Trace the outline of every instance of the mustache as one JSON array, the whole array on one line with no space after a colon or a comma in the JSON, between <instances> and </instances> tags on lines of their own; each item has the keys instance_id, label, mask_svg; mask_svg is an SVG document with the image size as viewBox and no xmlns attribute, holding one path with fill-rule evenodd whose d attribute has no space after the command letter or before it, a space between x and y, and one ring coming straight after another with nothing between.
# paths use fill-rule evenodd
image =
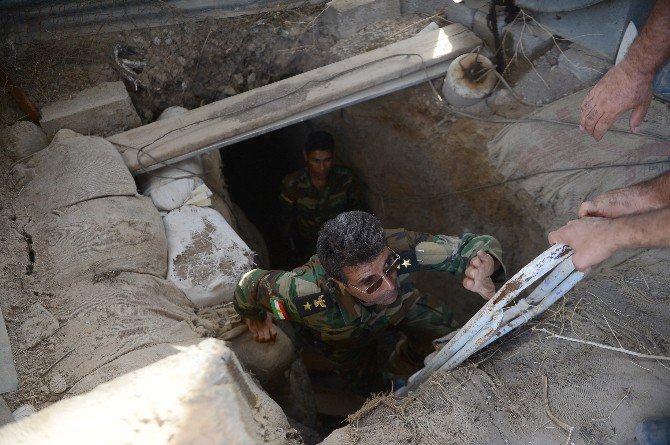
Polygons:
<instances>
[{"instance_id":1,"label":"mustache","mask_svg":"<svg viewBox=\"0 0 670 445\"><path fill-rule=\"evenodd\" d=\"M394 288L394 289L387 291L380 295L376 302L380 303L390 299L392 295L394 300L398 297L399 293L399 291L397 287ZM390 304L390 301L389 303L386 304Z\"/></svg>"}]
</instances>

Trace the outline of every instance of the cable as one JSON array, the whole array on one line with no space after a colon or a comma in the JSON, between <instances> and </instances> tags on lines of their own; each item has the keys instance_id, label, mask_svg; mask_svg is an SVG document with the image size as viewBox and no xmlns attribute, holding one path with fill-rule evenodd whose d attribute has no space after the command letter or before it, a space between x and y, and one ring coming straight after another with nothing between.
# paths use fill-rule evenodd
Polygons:
<instances>
[{"instance_id":1,"label":"cable","mask_svg":"<svg viewBox=\"0 0 670 445\"><path fill-rule=\"evenodd\" d=\"M423 57L417 53L400 53L377 59L347 70L338 73L326 78L313 80L308 81L294 89L272 99L255 104L225 113L221 113L186 125L169 131L139 148L117 143L115 145L128 149L136 150L138 164L143 173L150 173L140 159L140 155L144 155L149 157L155 162L168 166L167 161L160 161L150 155L146 152L146 148L173 133L201 123L246 112L277 101L294 94L310 86L308 85L328 82L345 75L371 65L387 60L399 57L419 57L421 60L422 67L427 74L427 70ZM467 30L450 36L452 41L459 36L465 34Z\"/></svg>"}]
</instances>

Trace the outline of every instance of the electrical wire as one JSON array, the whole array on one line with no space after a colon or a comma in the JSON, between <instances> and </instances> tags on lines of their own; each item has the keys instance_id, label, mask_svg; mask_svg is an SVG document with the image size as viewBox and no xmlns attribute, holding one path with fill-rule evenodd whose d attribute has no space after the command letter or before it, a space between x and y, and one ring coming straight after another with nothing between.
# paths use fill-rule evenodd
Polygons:
<instances>
[{"instance_id":1,"label":"electrical wire","mask_svg":"<svg viewBox=\"0 0 670 445\"><path fill-rule=\"evenodd\" d=\"M311 85L329 82L333 80L379 62L400 57L418 57L426 74L427 82L447 112L463 117L490 123L504 124L527 123L547 123L575 127L579 127L579 123L531 117L511 119L505 118L493 119L480 116L457 109L448 105L437 90L428 75L426 64L422 56L417 53L400 53L377 59L322 79L310 80L292 90L268 100L260 102L224 113L220 113L169 131L144 145L138 148L121 144L114 144L128 149L137 150L136 158L139 166L143 173L156 177L174 180L201 176L187 170L173 165L173 168L184 171L188 175L176 177L163 176L150 171L139 157L144 156L150 158L155 164L170 165L165 161L159 160L146 151L148 147L163 139L173 133L204 122L237 115L272 103L297 93ZM496 187L512 182L543 174L567 171L573 171L630 166L649 165L670 162L669 160L646 163L618 164L596 166L578 167L570 169L561 169L541 171L499 182L433 196L423 196L419 199L429 199ZM670 138L651 133L634 133L628 130L610 129L612 132L656 139L663 141L670 141ZM499 74L498 77L516 100L527 105L531 105L522 100L509 84ZM413 199L410 197L403 197L403 199ZM452 36L456 37L463 33Z\"/></svg>"}]
</instances>

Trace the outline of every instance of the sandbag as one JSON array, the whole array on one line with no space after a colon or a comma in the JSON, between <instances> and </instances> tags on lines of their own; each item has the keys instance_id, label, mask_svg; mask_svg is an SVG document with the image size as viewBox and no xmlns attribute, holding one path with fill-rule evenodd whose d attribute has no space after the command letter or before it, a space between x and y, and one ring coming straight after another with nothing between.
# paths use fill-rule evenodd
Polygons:
<instances>
[{"instance_id":1,"label":"sandbag","mask_svg":"<svg viewBox=\"0 0 670 445\"><path fill-rule=\"evenodd\" d=\"M541 224L549 228L554 228L576 217L577 209L581 203L605 191L630 185L659 175L670 168L670 163L666 162L670 154L670 127L668 123L668 104L653 100L640 132L658 135L653 137L610 131L598 142L585 132L580 132L578 128L544 122L517 123L505 127L489 144L488 149L492 162L506 178L527 178L514 183L529 193L540 206ZM529 117L556 121L579 122L580 105L588 90L583 90L552 103L534 113ZM628 113L612 127L619 130L628 130Z\"/></svg>"},{"instance_id":2,"label":"sandbag","mask_svg":"<svg viewBox=\"0 0 670 445\"><path fill-rule=\"evenodd\" d=\"M253 267L253 253L219 213L208 207L184 206L168 213L163 220L165 228L168 247L168 279L172 280L196 306L201 307L232 301L235 288L241 275Z\"/></svg>"},{"instance_id":3,"label":"sandbag","mask_svg":"<svg viewBox=\"0 0 670 445\"><path fill-rule=\"evenodd\" d=\"M81 202L108 196L137 196L136 185L121 156L111 143L100 137L82 136L69 130L59 130L49 146L36 153L26 161L15 166L12 172L13 178L19 188L23 188L19 198L26 211L33 215L66 207Z\"/></svg>"},{"instance_id":4,"label":"sandbag","mask_svg":"<svg viewBox=\"0 0 670 445\"><path fill-rule=\"evenodd\" d=\"M196 189L203 184L203 171L201 162L199 157L195 157L190 159L165 167L156 170L146 174L138 180L139 189L142 194L151 198L154 204L158 210L169 211L185 204Z\"/></svg>"}]
</instances>

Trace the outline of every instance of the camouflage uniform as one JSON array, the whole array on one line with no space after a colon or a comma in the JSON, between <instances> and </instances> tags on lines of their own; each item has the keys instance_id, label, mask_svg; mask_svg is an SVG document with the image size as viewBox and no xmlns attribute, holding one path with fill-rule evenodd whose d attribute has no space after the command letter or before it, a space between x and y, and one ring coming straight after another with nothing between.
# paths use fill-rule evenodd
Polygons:
<instances>
[{"instance_id":1,"label":"camouflage uniform","mask_svg":"<svg viewBox=\"0 0 670 445\"><path fill-rule=\"evenodd\" d=\"M318 232L323 223L345 211L362 210L363 206L360 190L356 178L350 169L340 166L333 166L328 177L326 188L322 191L316 190L312 184L307 167L287 175L282 182L282 191L280 196L282 215L282 232L286 237L293 236L299 254L304 258L300 261L304 261L315 252Z\"/></svg>"},{"instance_id":2,"label":"camouflage uniform","mask_svg":"<svg viewBox=\"0 0 670 445\"><path fill-rule=\"evenodd\" d=\"M234 300L235 309L241 316L261 320L266 317L266 312L272 312L277 319L287 319L299 325L301 332L319 343L324 354L348 383L353 391L363 394L388 389L388 380L376 362L376 339L388 328L397 328L408 338L397 345L390 364L391 369L399 364L411 363L413 372L421 367L425 356L432 351L432 340L447 334L455 327L451 319L451 312L442 301L422 295L411 280L410 273L422 270L433 270L461 274L479 250L486 250L502 264L502 251L499 242L491 236L467 233L459 237L435 235L396 229L386 231L387 245L401 256L398 274L399 298L387 307L366 306L331 282L315 254L306 264L291 271L269 271L256 269L244 274L237 287ZM504 268L500 268L493 280L504 279Z\"/></svg>"}]
</instances>

